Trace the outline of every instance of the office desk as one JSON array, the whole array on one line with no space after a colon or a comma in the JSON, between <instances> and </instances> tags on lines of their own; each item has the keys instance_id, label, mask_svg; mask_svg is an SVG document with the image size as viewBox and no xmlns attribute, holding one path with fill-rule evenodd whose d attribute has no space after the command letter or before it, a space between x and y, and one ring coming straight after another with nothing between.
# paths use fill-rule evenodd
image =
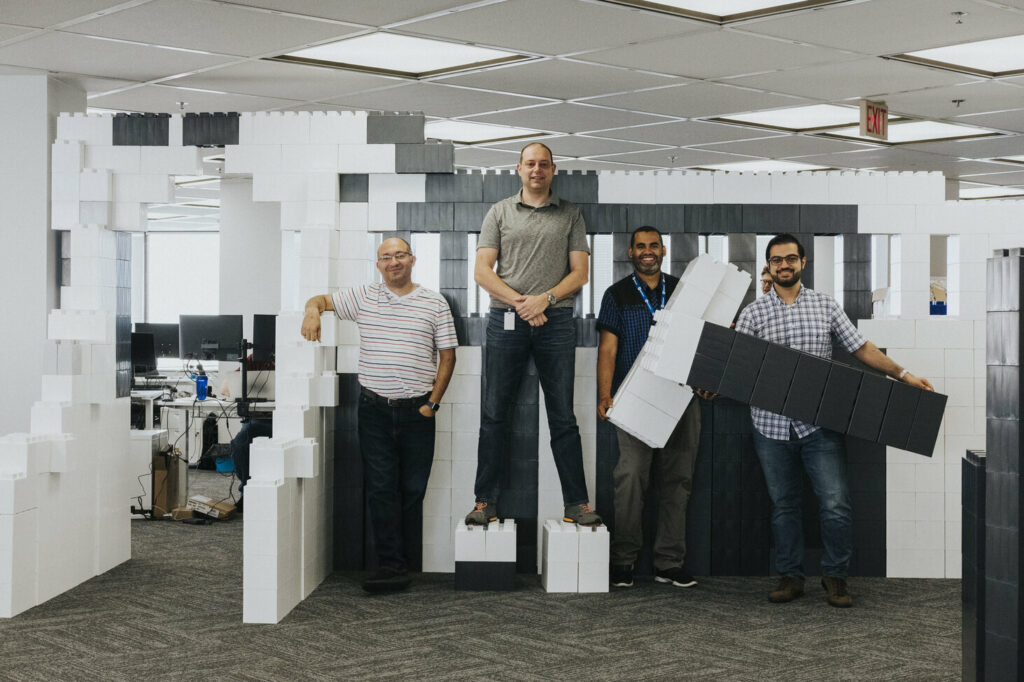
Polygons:
<instances>
[{"instance_id":1,"label":"office desk","mask_svg":"<svg viewBox=\"0 0 1024 682\"><path fill-rule=\"evenodd\" d=\"M149 430L153 429L154 403L157 400L163 395L163 390L131 390L130 396L133 401L137 401L143 403L145 407L145 417L144 430Z\"/></svg>"}]
</instances>

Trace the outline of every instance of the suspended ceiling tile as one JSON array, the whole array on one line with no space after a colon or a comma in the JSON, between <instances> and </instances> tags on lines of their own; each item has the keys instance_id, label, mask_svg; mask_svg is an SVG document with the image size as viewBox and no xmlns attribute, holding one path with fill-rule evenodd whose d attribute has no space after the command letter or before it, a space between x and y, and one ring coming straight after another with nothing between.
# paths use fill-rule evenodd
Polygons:
<instances>
[{"instance_id":1,"label":"suspended ceiling tile","mask_svg":"<svg viewBox=\"0 0 1024 682\"><path fill-rule=\"evenodd\" d=\"M70 73L95 75L109 78L146 81L226 63L233 58L186 51L145 46L64 33L51 32L0 48L0 63L30 67Z\"/></svg>"},{"instance_id":2,"label":"suspended ceiling tile","mask_svg":"<svg viewBox=\"0 0 1024 682\"><path fill-rule=\"evenodd\" d=\"M356 32L357 27L235 8L228 5L182 0L154 0L150 2L66 28L69 32L234 55L253 56L295 48Z\"/></svg>"},{"instance_id":3,"label":"suspended ceiling tile","mask_svg":"<svg viewBox=\"0 0 1024 682\"><path fill-rule=\"evenodd\" d=\"M455 152L455 165L461 167L488 168L497 168L514 167L518 161L518 152L512 152L501 150L472 147L456 147Z\"/></svg>"},{"instance_id":4,"label":"suspended ceiling tile","mask_svg":"<svg viewBox=\"0 0 1024 682\"><path fill-rule=\"evenodd\" d=\"M421 111L428 115L446 118L532 105L542 100L520 96L487 92L432 83L411 82L400 86L364 93L329 98L327 102L359 108L393 111Z\"/></svg>"},{"instance_id":5,"label":"suspended ceiling tile","mask_svg":"<svg viewBox=\"0 0 1024 682\"><path fill-rule=\"evenodd\" d=\"M92 77L75 74L58 73L53 75L57 80L74 85L89 94L102 93L124 88L132 87L138 84L137 81L132 81Z\"/></svg>"},{"instance_id":6,"label":"suspended ceiling tile","mask_svg":"<svg viewBox=\"0 0 1024 682\"><path fill-rule=\"evenodd\" d=\"M959 177L978 176L980 182L980 177L989 174L1011 172L1019 168L1024 168L1006 163L995 163L982 161L968 160L959 160L952 163L947 174L950 177Z\"/></svg>"},{"instance_id":7,"label":"suspended ceiling tile","mask_svg":"<svg viewBox=\"0 0 1024 682\"><path fill-rule=\"evenodd\" d=\"M863 144L802 135L789 135L758 140L748 140L702 145L701 149L777 159L781 159L818 154L832 153L862 149L867 146Z\"/></svg>"},{"instance_id":8,"label":"suspended ceiling tile","mask_svg":"<svg viewBox=\"0 0 1024 682\"><path fill-rule=\"evenodd\" d=\"M439 82L566 100L597 95L622 92L670 84L681 81L674 78L628 70L564 60L551 59L449 77Z\"/></svg>"},{"instance_id":9,"label":"suspended ceiling tile","mask_svg":"<svg viewBox=\"0 0 1024 682\"><path fill-rule=\"evenodd\" d=\"M784 133L768 131L749 127L718 124L701 121L671 121L671 122L601 131L596 134L601 137L676 146L689 146L743 139L763 138L784 135Z\"/></svg>"},{"instance_id":10,"label":"suspended ceiling tile","mask_svg":"<svg viewBox=\"0 0 1024 682\"><path fill-rule=\"evenodd\" d=\"M592 159L582 159L580 160L571 160L558 163L558 170L564 170L573 171L577 170L581 171L596 170L594 171L607 170L640 171L645 170L658 170L661 166L653 166L638 164L617 163Z\"/></svg>"},{"instance_id":11,"label":"suspended ceiling tile","mask_svg":"<svg viewBox=\"0 0 1024 682\"><path fill-rule=\"evenodd\" d=\"M847 3L808 11L792 13L750 22L743 25L745 31L845 49L869 55L893 54L990 38L1024 33L1024 16L974 0L886 0L882 2ZM959 25L952 15L954 11L968 12Z\"/></svg>"},{"instance_id":12,"label":"suspended ceiling tile","mask_svg":"<svg viewBox=\"0 0 1024 682\"><path fill-rule=\"evenodd\" d=\"M648 40L613 49L593 52L580 57L585 60L696 78L713 78L749 74L815 64L851 60L857 56L839 51L740 33L724 29L657 40Z\"/></svg>"},{"instance_id":13,"label":"suspended ceiling tile","mask_svg":"<svg viewBox=\"0 0 1024 682\"><path fill-rule=\"evenodd\" d=\"M886 102L891 112L920 116L928 118L947 119L957 116L1018 108L1024 105L1024 88L991 80L950 87L937 88L887 95ZM953 100L964 100L958 104Z\"/></svg>"},{"instance_id":14,"label":"suspended ceiling tile","mask_svg":"<svg viewBox=\"0 0 1024 682\"><path fill-rule=\"evenodd\" d=\"M473 120L490 123L521 126L538 130L568 133L575 133L654 122L660 118L646 114L571 103L558 104L541 106L469 117Z\"/></svg>"},{"instance_id":15,"label":"suspended ceiling tile","mask_svg":"<svg viewBox=\"0 0 1024 682\"><path fill-rule=\"evenodd\" d=\"M539 140L552 149L556 156L579 157L635 151L647 151L653 149L650 145L591 137L572 135L567 136L538 138ZM486 145L490 148L511 150L519 152L529 141L523 140L491 145Z\"/></svg>"},{"instance_id":16,"label":"suspended ceiling tile","mask_svg":"<svg viewBox=\"0 0 1024 682\"><path fill-rule=\"evenodd\" d=\"M790 96L756 91L712 83L702 82L693 84L648 90L630 94L588 99L588 103L624 108L679 117L689 118L719 116L775 108L808 104L805 100Z\"/></svg>"},{"instance_id":17,"label":"suspended ceiling tile","mask_svg":"<svg viewBox=\"0 0 1024 682\"><path fill-rule=\"evenodd\" d=\"M547 55L567 54L643 41L695 31L707 30L707 25L690 20L613 5L575 0L507 0L426 20L402 25L401 31L427 36L443 37L488 46L495 46Z\"/></svg>"},{"instance_id":18,"label":"suspended ceiling tile","mask_svg":"<svg viewBox=\"0 0 1024 682\"><path fill-rule=\"evenodd\" d=\"M994 174L989 174L970 176L960 176L962 180L972 181L1005 186L1024 184L1024 169L1021 170Z\"/></svg>"},{"instance_id":19,"label":"suspended ceiling tile","mask_svg":"<svg viewBox=\"0 0 1024 682\"><path fill-rule=\"evenodd\" d=\"M889 93L935 87L944 87L979 81L977 77L879 58L870 58L855 61L800 68L753 76L731 79L728 83L817 99L819 101L836 101L850 98L869 97L884 97Z\"/></svg>"},{"instance_id":20,"label":"suspended ceiling tile","mask_svg":"<svg viewBox=\"0 0 1024 682\"><path fill-rule=\"evenodd\" d=\"M276 109L296 104L292 100L288 100L244 95L211 93L177 88L160 85L148 85L120 92L90 99L89 106L139 112L162 113L178 113L180 109L177 103L182 101L187 103L185 112L215 112L219 111L254 112Z\"/></svg>"},{"instance_id":21,"label":"suspended ceiling tile","mask_svg":"<svg viewBox=\"0 0 1024 682\"><path fill-rule=\"evenodd\" d=\"M1024 154L1024 135L1016 135L970 140L954 140L946 142L928 142L906 145L907 148L916 150L950 155L958 157L975 159L992 158L1020 155Z\"/></svg>"},{"instance_id":22,"label":"suspended ceiling tile","mask_svg":"<svg viewBox=\"0 0 1024 682\"><path fill-rule=\"evenodd\" d=\"M36 29L24 27L7 25L0 24L0 43L31 32Z\"/></svg>"},{"instance_id":23,"label":"suspended ceiling tile","mask_svg":"<svg viewBox=\"0 0 1024 682\"><path fill-rule=\"evenodd\" d=\"M4 0L0 5L0 16L4 23L37 28L51 26L123 4L123 0L63 0L59 2L46 2L38 0Z\"/></svg>"},{"instance_id":24,"label":"suspended ceiling tile","mask_svg":"<svg viewBox=\"0 0 1024 682\"><path fill-rule=\"evenodd\" d=\"M955 167L958 160L945 155L934 154L894 147L863 151L857 151L841 153L816 155L801 157L800 162L844 169L877 168L882 170L903 171L946 171Z\"/></svg>"},{"instance_id":25,"label":"suspended ceiling tile","mask_svg":"<svg viewBox=\"0 0 1024 682\"><path fill-rule=\"evenodd\" d=\"M208 89L271 97L280 97L301 100L321 100L339 96L348 92L355 92L402 82L396 79L357 72L267 61L257 60L208 71L173 80L168 83L175 86Z\"/></svg>"},{"instance_id":26,"label":"suspended ceiling tile","mask_svg":"<svg viewBox=\"0 0 1024 682\"><path fill-rule=\"evenodd\" d=\"M466 0L401 0L401 2L384 2L380 0L346 0L342 2L333 2L321 0L230 0L231 4L251 6L316 17L376 26L381 26L454 8L467 4Z\"/></svg>"},{"instance_id":27,"label":"suspended ceiling tile","mask_svg":"<svg viewBox=\"0 0 1024 682\"><path fill-rule=\"evenodd\" d=\"M950 122L957 123L961 122L970 125L974 125L1007 131L1024 132L1024 108L1015 110L971 115L950 119Z\"/></svg>"},{"instance_id":28,"label":"suspended ceiling tile","mask_svg":"<svg viewBox=\"0 0 1024 682\"><path fill-rule=\"evenodd\" d=\"M628 163L653 166L661 168L683 168L734 162L749 161L752 157L701 150L677 148L678 149L667 149L645 152L638 152L608 156L595 157L599 160L615 163Z\"/></svg>"}]
</instances>

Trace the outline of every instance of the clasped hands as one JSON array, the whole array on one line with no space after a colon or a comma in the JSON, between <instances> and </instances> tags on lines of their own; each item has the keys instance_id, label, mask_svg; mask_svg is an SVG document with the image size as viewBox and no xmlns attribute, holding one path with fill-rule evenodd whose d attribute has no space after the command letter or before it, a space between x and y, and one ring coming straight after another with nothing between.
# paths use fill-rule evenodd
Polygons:
<instances>
[{"instance_id":1,"label":"clasped hands","mask_svg":"<svg viewBox=\"0 0 1024 682\"><path fill-rule=\"evenodd\" d=\"M548 306L548 301L546 293L537 295L521 295L514 300L515 307L517 315L533 327L539 327L546 323L548 319L544 313Z\"/></svg>"}]
</instances>

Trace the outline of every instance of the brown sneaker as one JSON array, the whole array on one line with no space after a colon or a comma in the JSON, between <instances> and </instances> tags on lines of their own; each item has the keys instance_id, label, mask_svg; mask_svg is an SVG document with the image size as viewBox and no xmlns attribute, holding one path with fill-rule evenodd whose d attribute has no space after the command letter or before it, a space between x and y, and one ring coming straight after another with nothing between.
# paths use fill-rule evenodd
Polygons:
<instances>
[{"instance_id":1,"label":"brown sneaker","mask_svg":"<svg viewBox=\"0 0 1024 682\"><path fill-rule=\"evenodd\" d=\"M563 521L584 526L598 526L602 524L602 519L591 507L589 503L582 503L584 504L565 506L564 512Z\"/></svg>"},{"instance_id":2,"label":"brown sneaker","mask_svg":"<svg viewBox=\"0 0 1024 682\"><path fill-rule=\"evenodd\" d=\"M780 580L775 590L769 593L768 598L770 602L777 603L783 603L792 601L804 595L804 579L792 576L783 576Z\"/></svg>"},{"instance_id":3,"label":"brown sneaker","mask_svg":"<svg viewBox=\"0 0 1024 682\"><path fill-rule=\"evenodd\" d=\"M847 608L852 606L852 598L847 589L846 580L839 577L826 576L822 578L821 584L827 592L827 601L831 606L841 608Z\"/></svg>"},{"instance_id":4,"label":"brown sneaker","mask_svg":"<svg viewBox=\"0 0 1024 682\"><path fill-rule=\"evenodd\" d=\"M487 525L492 521L497 520L496 506L485 502L476 502L474 510L469 513L465 518L465 525Z\"/></svg>"}]
</instances>

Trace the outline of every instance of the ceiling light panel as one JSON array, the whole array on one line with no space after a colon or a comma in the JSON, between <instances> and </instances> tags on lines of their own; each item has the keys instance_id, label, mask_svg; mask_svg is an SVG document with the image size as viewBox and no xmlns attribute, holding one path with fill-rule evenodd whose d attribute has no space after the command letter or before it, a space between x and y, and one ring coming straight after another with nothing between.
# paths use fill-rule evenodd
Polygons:
<instances>
[{"instance_id":1,"label":"ceiling light panel","mask_svg":"<svg viewBox=\"0 0 1024 682\"><path fill-rule=\"evenodd\" d=\"M746 114L726 115L719 118L724 121L739 122L774 128L780 128L795 131L855 124L859 119L859 110L855 108L824 104L757 112Z\"/></svg>"},{"instance_id":2,"label":"ceiling light panel","mask_svg":"<svg viewBox=\"0 0 1024 682\"><path fill-rule=\"evenodd\" d=\"M379 32L288 53L283 56L305 60L347 66L354 66L382 72L421 75L458 70L471 66L525 58L512 52L429 39Z\"/></svg>"},{"instance_id":3,"label":"ceiling light panel","mask_svg":"<svg viewBox=\"0 0 1024 682\"><path fill-rule=\"evenodd\" d=\"M780 2L776 0L609 0L612 2L665 11L674 10L683 15L723 22L758 16L764 16L795 9L801 9L818 5L835 4L846 0L806 0L791 2Z\"/></svg>"},{"instance_id":4,"label":"ceiling light panel","mask_svg":"<svg viewBox=\"0 0 1024 682\"><path fill-rule=\"evenodd\" d=\"M888 143L895 144L914 142L940 140L951 140L977 136L998 134L997 131L984 128L963 126L931 121L913 121L902 123L891 123L888 127ZM826 131L828 135L860 139L872 142L879 142L875 138L860 136L858 125Z\"/></svg>"},{"instance_id":5,"label":"ceiling light panel","mask_svg":"<svg viewBox=\"0 0 1024 682\"><path fill-rule=\"evenodd\" d=\"M451 140L458 143L469 144L492 141L506 140L541 135L541 131L526 128L495 125L463 121L449 121L430 121L425 124L425 137L444 140Z\"/></svg>"},{"instance_id":6,"label":"ceiling light panel","mask_svg":"<svg viewBox=\"0 0 1024 682\"><path fill-rule=\"evenodd\" d=\"M903 56L919 60L947 65L951 67L995 76L1013 73L1024 72L1024 35L1006 37L973 42L906 53Z\"/></svg>"}]
</instances>

